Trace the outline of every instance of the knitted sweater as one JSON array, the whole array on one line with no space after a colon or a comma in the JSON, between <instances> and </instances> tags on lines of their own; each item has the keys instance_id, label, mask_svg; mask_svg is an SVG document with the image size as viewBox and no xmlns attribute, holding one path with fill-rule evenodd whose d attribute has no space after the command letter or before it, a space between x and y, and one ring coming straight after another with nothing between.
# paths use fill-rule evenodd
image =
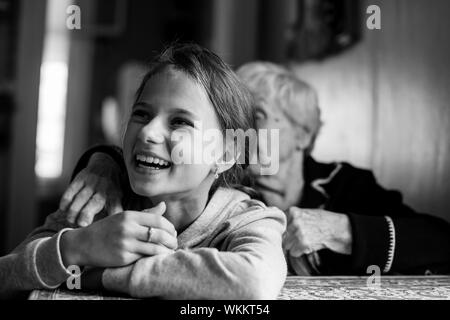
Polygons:
<instances>
[{"instance_id":1,"label":"knitted sweater","mask_svg":"<svg viewBox=\"0 0 450 320\"><path fill-rule=\"evenodd\" d=\"M102 276L102 284L106 289L128 294L134 297L158 297L172 299L272 299L276 298L284 283L287 271L281 244L286 222L284 214L276 208L268 208L262 203L237 190L220 188L213 195L203 213L184 231L178 235L178 248L173 254L144 257L132 264L124 267L104 269ZM57 211L49 216L44 225L35 230L10 254L0 258L0 298L12 297L19 293L35 289L53 289L64 283L71 274L63 264L59 247L59 241L62 233L70 229L62 212Z\"/></svg>"}]
</instances>

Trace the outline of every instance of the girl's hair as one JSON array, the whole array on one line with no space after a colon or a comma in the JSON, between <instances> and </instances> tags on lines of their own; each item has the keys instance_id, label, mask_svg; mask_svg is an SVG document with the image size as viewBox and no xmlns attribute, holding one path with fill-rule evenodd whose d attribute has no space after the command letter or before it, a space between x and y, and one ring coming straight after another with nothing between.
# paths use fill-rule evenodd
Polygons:
<instances>
[{"instance_id":1,"label":"girl's hair","mask_svg":"<svg viewBox=\"0 0 450 320\"><path fill-rule=\"evenodd\" d=\"M136 102L140 97L148 80L168 67L185 73L204 88L216 112L224 136L227 129L240 129L244 130L255 129L255 115L253 97L231 69L221 58L209 50L196 44L177 43L169 46L151 62L149 69L145 75L136 94ZM247 174L245 170L249 162L251 149L244 146L235 146L237 150L245 151L245 163L236 163L233 167L221 174L212 187L212 192L221 186L239 189L253 196L255 195L252 185L252 180Z\"/></svg>"}]
</instances>

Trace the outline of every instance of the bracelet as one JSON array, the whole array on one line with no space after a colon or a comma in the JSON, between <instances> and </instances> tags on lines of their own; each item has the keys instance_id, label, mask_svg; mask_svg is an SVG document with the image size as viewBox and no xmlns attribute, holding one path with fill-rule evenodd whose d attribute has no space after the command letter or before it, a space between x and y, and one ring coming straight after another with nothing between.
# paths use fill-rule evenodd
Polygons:
<instances>
[{"instance_id":1,"label":"bracelet","mask_svg":"<svg viewBox=\"0 0 450 320\"><path fill-rule=\"evenodd\" d=\"M389 232L389 243L388 258L384 268L383 273L388 273L391 269L393 263L395 251L395 241L396 243L395 227L393 221L389 216L385 216L386 221L387 221Z\"/></svg>"}]
</instances>

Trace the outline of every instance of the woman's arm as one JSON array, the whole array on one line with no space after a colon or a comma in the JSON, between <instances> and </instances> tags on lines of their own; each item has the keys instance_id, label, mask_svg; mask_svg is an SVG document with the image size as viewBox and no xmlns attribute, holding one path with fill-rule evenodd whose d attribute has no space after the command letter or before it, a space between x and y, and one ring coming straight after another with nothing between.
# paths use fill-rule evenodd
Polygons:
<instances>
[{"instance_id":1,"label":"woman's arm","mask_svg":"<svg viewBox=\"0 0 450 320\"><path fill-rule=\"evenodd\" d=\"M431 215L420 214L404 204L401 193L395 191L387 190L378 184L373 174L369 171L354 169L348 169L347 180L345 187L340 195L340 203L345 205L351 225L352 235L352 254L350 264L350 269L353 273L366 274L369 265L378 265L383 273L422 274L429 272L436 274L450 273L450 225L447 221Z\"/></svg>"},{"instance_id":2,"label":"woman's arm","mask_svg":"<svg viewBox=\"0 0 450 320\"><path fill-rule=\"evenodd\" d=\"M255 215L253 221L232 230L224 229L210 245L214 247L185 250L179 250L172 254L142 258L130 266L106 269L103 275L103 286L109 290L123 292L135 297L159 297L171 299L275 299L283 286L287 271L286 264L281 245L281 241L285 226L285 218L283 213L277 209L270 208L243 213L247 215Z\"/></svg>"}]
</instances>

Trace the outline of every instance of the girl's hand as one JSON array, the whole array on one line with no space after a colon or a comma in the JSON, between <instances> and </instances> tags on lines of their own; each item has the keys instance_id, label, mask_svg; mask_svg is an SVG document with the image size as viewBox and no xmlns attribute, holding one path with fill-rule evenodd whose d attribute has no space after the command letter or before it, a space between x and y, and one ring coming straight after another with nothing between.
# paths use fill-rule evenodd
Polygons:
<instances>
[{"instance_id":1,"label":"girl's hand","mask_svg":"<svg viewBox=\"0 0 450 320\"><path fill-rule=\"evenodd\" d=\"M144 256L149 256L173 253L177 246L177 233L172 223L162 216L166 209L165 203L163 202L153 208L149 209L145 212L127 211L110 216L98 221L87 227L65 232L61 239L61 252L65 266L74 265L104 267L117 267L130 264ZM149 228L152 228L151 242L147 242Z\"/></svg>"}]
</instances>

